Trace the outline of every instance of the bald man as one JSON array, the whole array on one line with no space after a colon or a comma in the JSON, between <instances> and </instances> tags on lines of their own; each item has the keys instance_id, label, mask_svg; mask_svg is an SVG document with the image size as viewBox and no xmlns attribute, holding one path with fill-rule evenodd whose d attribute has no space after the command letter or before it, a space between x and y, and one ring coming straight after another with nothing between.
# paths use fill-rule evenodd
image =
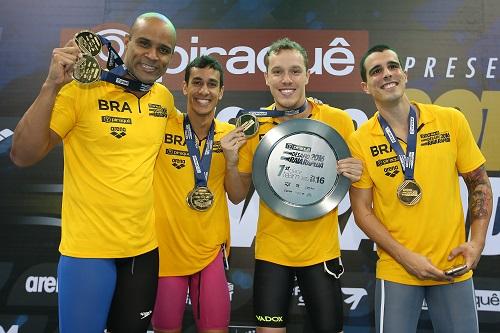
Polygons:
<instances>
[{"instance_id":1,"label":"bald man","mask_svg":"<svg viewBox=\"0 0 500 333\"><path fill-rule=\"evenodd\" d=\"M154 82L165 73L172 56L176 40L176 31L169 19L159 13L146 13L137 18L125 39L126 48L122 65L107 72L98 81L88 84L75 81L81 59L90 56L71 39L64 47L54 49L47 77L37 97L21 119L14 133L11 158L15 164L22 167L32 165L44 158L51 149L62 141L64 153L64 175L62 213L62 237L59 249L61 254L58 270L59 329L61 333L71 332L102 333L106 328L110 332L146 332L149 325L156 293L158 272L158 254L154 222L152 181L154 164L165 132L167 114L174 110L173 96L165 87Z\"/></svg>"}]
</instances>

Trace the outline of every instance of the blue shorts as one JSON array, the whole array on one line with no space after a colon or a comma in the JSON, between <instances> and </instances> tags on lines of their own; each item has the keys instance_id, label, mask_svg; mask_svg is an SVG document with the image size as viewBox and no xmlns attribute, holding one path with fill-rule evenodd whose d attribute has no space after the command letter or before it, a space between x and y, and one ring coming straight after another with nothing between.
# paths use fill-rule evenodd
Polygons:
<instances>
[{"instance_id":1,"label":"blue shorts","mask_svg":"<svg viewBox=\"0 0 500 333\"><path fill-rule=\"evenodd\" d=\"M114 333L128 332L143 333L147 331L150 321L155 299L158 275L158 249L135 257L114 259L75 258L61 255L58 268L59 333L102 333L106 328Z\"/></svg>"},{"instance_id":2,"label":"blue shorts","mask_svg":"<svg viewBox=\"0 0 500 333\"><path fill-rule=\"evenodd\" d=\"M456 333L479 333L478 322L473 283L472 278L465 281L443 285L425 286L418 286L406 285L377 279L375 294L375 320L377 333L389 333L416 332L424 298L425 299L435 333L451 332Z\"/></svg>"}]
</instances>

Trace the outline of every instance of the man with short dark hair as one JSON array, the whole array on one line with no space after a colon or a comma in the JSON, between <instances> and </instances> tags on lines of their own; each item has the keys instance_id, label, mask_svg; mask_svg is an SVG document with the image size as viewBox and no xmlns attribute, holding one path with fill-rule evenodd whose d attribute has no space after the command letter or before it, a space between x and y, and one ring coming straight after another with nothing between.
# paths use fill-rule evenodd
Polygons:
<instances>
[{"instance_id":1,"label":"man with short dark hair","mask_svg":"<svg viewBox=\"0 0 500 333\"><path fill-rule=\"evenodd\" d=\"M351 186L350 197L356 223L377 245L379 259L377 263L375 299L376 331L386 333L415 332L424 300L426 301L435 332L479 332L471 272L479 262L492 210L492 197L491 186L484 167L485 159L478 148L465 117L457 109L410 101L405 93L407 78L396 52L386 45L376 45L366 52L361 62L362 89L373 98L378 111L350 137L350 146L353 156L363 160L365 167L360 180ZM459 184L459 173L468 187L471 227L470 237L467 241Z\"/></svg>"},{"instance_id":2,"label":"man with short dark hair","mask_svg":"<svg viewBox=\"0 0 500 333\"><path fill-rule=\"evenodd\" d=\"M215 119L215 109L224 92L223 71L221 65L212 57L204 55L194 59L186 68L183 92L187 99L187 110L185 114L178 111L170 116L167 122L165 137L156 165L154 182L156 223L160 255L160 266L157 297L152 321L155 332L181 332L184 312L188 290L198 332L227 333L230 316L230 299L224 268L229 252L230 235L229 215L226 198L226 193L231 201L241 201L245 193L239 194L230 178L231 172L237 172L237 156L239 147L245 143L241 129ZM225 144L224 137L229 133L242 139L230 145Z\"/></svg>"},{"instance_id":3,"label":"man with short dark hair","mask_svg":"<svg viewBox=\"0 0 500 333\"><path fill-rule=\"evenodd\" d=\"M159 13L146 13L136 19L125 39L126 49L122 65L103 73L102 80L87 84L71 79L78 78L87 83L88 73L79 71L93 67L88 49L71 39L64 47L54 49L48 75L38 96L17 125L13 138L11 158L16 165L29 166L44 158L52 148L63 140L64 158L64 178L62 212L62 237L59 249L61 253L58 270L59 327L60 333L102 333L106 328L113 333L126 332L146 332L152 313L156 292L158 269L158 256L153 207L153 168L164 134L167 114L174 111L173 96L164 86L154 82L165 73L171 59L176 41L176 31L169 19Z\"/></svg>"}]
</instances>

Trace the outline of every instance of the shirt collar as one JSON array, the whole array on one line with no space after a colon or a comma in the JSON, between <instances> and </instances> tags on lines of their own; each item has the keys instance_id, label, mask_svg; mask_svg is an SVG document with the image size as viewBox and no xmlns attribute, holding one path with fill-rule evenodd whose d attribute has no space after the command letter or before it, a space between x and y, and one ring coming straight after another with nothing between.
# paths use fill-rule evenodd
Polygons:
<instances>
[{"instance_id":1,"label":"shirt collar","mask_svg":"<svg viewBox=\"0 0 500 333\"><path fill-rule=\"evenodd\" d=\"M426 124L435 121L435 115L433 110L430 104L424 104L413 101L410 103L419 110L418 125L417 129L423 125L421 124ZM378 119L379 111L377 111L373 116L373 122L371 128L371 133L375 135L384 135Z\"/></svg>"}]
</instances>

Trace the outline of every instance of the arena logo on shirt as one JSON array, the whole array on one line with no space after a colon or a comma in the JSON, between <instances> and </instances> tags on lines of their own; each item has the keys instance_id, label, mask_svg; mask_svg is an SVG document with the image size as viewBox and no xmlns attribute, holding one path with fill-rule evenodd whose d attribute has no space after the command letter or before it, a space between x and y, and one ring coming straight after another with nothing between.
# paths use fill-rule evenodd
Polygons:
<instances>
[{"instance_id":1,"label":"arena logo on shirt","mask_svg":"<svg viewBox=\"0 0 500 333\"><path fill-rule=\"evenodd\" d=\"M397 165L385 168L384 169L384 174L389 177L393 178L394 177L400 172L399 170L399 166Z\"/></svg>"},{"instance_id":2,"label":"arena logo on shirt","mask_svg":"<svg viewBox=\"0 0 500 333\"><path fill-rule=\"evenodd\" d=\"M180 169L185 167L186 165L186 161L182 159L178 159L174 158L173 157L171 165L175 167L176 169Z\"/></svg>"},{"instance_id":3,"label":"arena logo on shirt","mask_svg":"<svg viewBox=\"0 0 500 333\"><path fill-rule=\"evenodd\" d=\"M313 79L309 82L310 91L327 92L359 92L358 61L368 47L369 39L369 31L361 30L321 30L247 29L177 29L177 42L172 59L166 74L163 78L168 81L168 86L176 90L180 90L184 79L184 71L189 62L198 56L204 54L214 55L221 63L225 71L226 90L241 91L264 91L268 90L262 75L266 70L264 58L270 44L274 41L285 36L293 36L293 40L297 41L308 51L309 61L308 65ZM124 38L128 29L127 25L116 23L106 23L93 27L91 30L109 39L121 57L125 51ZM69 28L61 30L61 46L74 36L80 29ZM107 59L107 54L101 52L99 56L103 66Z\"/></svg>"},{"instance_id":4,"label":"arena logo on shirt","mask_svg":"<svg viewBox=\"0 0 500 333\"><path fill-rule=\"evenodd\" d=\"M110 128L110 134L117 138L118 139L120 139L126 135L126 128L124 127L119 127L115 126Z\"/></svg>"}]
</instances>

